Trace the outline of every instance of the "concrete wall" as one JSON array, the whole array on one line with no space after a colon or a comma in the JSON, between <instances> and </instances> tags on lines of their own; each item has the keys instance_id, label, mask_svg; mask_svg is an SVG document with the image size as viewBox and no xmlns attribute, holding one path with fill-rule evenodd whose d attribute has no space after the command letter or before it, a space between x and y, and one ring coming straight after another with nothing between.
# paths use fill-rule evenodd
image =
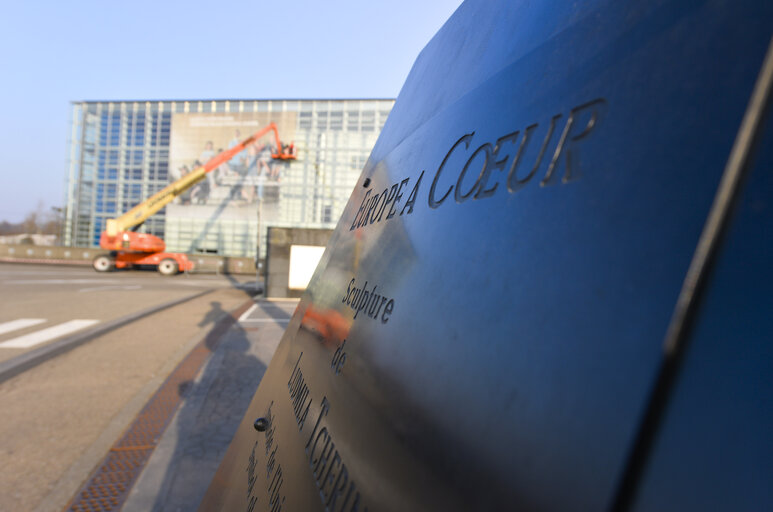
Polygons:
<instances>
[{"instance_id":1,"label":"concrete wall","mask_svg":"<svg viewBox=\"0 0 773 512\"><path fill-rule=\"evenodd\" d=\"M265 283L266 296L272 298L296 298L301 296L305 290L295 290L288 287L290 260L290 249L292 245L320 246L325 247L334 230L328 229L290 228L269 227L267 249Z\"/></svg>"},{"instance_id":2,"label":"concrete wall","mask_svg":"<svg viewBox=\"0 0 773 512\"><path fill-rule=\"evenodd\" d=\"M0 244L7 244L11 245L18 244L25 245L48 246L53 246L56 244L58 236L54 234L49 234L23 233L25 234L7 235L0 236Z\"/></svg>"},{"instance_id":3,"label":"concrete wall","mask_svg":"<svg viewBox=\"0 0 773 512\"><path fill-rule=\"evenodd\" d=\"M90 266L93 258L99 254L103 254L107 251L97 248L68 247L54 246L41 246L18 244L0 244L0 261L38 263L84 265ZM210 273L255 274L255 263L253 258L243 258L208 255L187 255L196 264L193 273Z\"/></svg>"}]
</instances>

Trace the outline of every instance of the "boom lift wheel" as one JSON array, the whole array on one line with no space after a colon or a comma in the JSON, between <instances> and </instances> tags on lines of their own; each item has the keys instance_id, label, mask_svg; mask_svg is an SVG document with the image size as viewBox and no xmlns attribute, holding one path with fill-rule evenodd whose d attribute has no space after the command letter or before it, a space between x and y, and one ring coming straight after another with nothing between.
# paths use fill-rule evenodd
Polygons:
<instances>
[{"instance_id":1,"label":"boom lift wheel","mask_svg":"<svg viewBox=\"0 0 773 512\"><path fill-rule=\"evenodd\" d=\"M158 268L158 272L163 275L168 276L175 275L178 273L179 269L177 262L171 258L165 258L159 263Z\"/></svg>"},{"instance_id":2,"label":"boom lift wheel","mask_svg":"<svg viewBox=\"0 0 773 512\"><path fill-rule=\"evenodd\" d=\"M104 272L113 271L115 268L115 262L113 258L106 254L102 254L95 257L92 261L92 265L95 271L100 272Z\"/></svg>"}]
</instances>

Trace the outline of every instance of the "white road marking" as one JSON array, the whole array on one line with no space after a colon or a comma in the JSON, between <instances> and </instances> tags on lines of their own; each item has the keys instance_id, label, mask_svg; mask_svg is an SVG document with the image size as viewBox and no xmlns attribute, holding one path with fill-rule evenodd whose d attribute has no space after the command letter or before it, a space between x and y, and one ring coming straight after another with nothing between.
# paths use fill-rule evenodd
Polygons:
<instances>
[{"instance_id":1,"label":"white road marking","mask_svg":"<svg viewBox=\"0 0 773 512\"><path fill-rule=\"evenodd\" d=\"M219 283L211 281L183 281L179 282L172 283L177 285L197 287L198 286L224 286L224 283Z\"/></svg>"},{"instance_id":2,"label":"white road marking","mask_svg":"<svg viewBox=\"0 0 773 512\"><path fill-rule=\"evenodd\" d=\"M249 316L258 306L257 304L253 304L250 308L241 315L238 320L240 322L247 320Z\"/></svg>"},{"instance_id":3,"label":"white road marking","mask_svg":"<svg viewBox=\"0 0 773 512\"><path fill-rule=\"evenodd\" d=\"M46 275L50 275L61 276L67 274L61 271L54 271L32 270L27 271L14 269L15 270L0 270L0 276L9 276L14 277L22 275L33 275L37 276ZM74 274L76 269L75 269L72 269ZM87 272L91 274L91 271ZM84 271L79 273L85 273Z\"/></svg>"},{"instance_id":4,"label":"white road marking","mask_svg":"<svg viewBox=\"0 0 773 512\"><path fill-rule=\"evenodd\" d=\"M239 289L255 287L252 285L241 283L235 285L229 282L224 280L219 280L213 279L211 280L179 280L173 283L174 285L191 286L195 287L197 286L220 287L231 287Z\"/></svg>"},{"instance_id":5,"label":"white road marking","mask_svg":"<svg viewBox=\"0 0 773 512\"><path fill-rule=\"evenodd\" d=\"M250 319L242 320L240 319L241 322L262 322L269 323L267 322L278 323L289 323L290 319L277 319L264 318L260 319Z\"/></svg>"},{"instance_id":6,"label":"white road marking","mask_svg":"<svg viewBox=\"0 0 773 512\"><path fill-rule=\"evenodd\" d=\"M120 286L118 285L109 285L107 286L96 287L88 288L84 288L79 290L79 292L104 291L102 290L114 290L118 289L123 290L134 290L143 288L139 285Z\"/></svg>"},{"instance_id":7,"label":"white road marking","mask_svg":"<svg viewBox=\"0 0 773 512\"><path fill-rule=\"evenodd\" d=\"M31 279L29 280L10 280L4 281L4 284L28 285L33 284L79 284L108 284L121 283L117 280L95 279Z\"/></svg>"},{"instance_id":8,"label":"white road marking","mask_svg":"<svg viewBox=\"0 0 773 512\"><path fill-rule=\"evenodd\" d=\"M82 329L89 326L96 324L99 320L83 319L72 320L46 329L44 329L0 343L0 348L28 348Z\"/></svg>"},{"instance_id":9,"label":"white road marking","mask_svg":"<svg viewBox=\"0 0 773 512\"><path fill-rule=\"evenodd\" d=\"M24 318L6 322L0 324L0 334L4 334L13 331L40 324L45 322L45 319L33 318Z\"/></svg>"}]
</instances>

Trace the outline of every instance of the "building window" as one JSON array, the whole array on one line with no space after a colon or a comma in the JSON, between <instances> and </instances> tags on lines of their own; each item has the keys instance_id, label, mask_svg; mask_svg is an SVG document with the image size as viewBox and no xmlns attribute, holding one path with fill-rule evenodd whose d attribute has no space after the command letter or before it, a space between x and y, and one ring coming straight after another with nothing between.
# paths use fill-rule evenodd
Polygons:
<instances>
[{"instance_id":1,"label":"building window","mask_svg":"<svg viewBox=\"0 0 773 512\"><path fill-rule=\"evenodd\" d=\"M359 172L362 170L367 162L367 156L356 155L351 157L351 169Z\"/></svg>"},{"instance_id":2,"label":"building window","mask_svg":"<svg viewBox=\"0 0 773 512\"><path fill-rule=\"evenodd\" d=\"M312 112L301 112L299 118L299 129L306 130L310 130L312 125Z\"/></svg>"},{"instance_id":3,"label":"building window","mask_svg":"<svg viewBox=\"0 0 773 512\"><path fill-rule=\"evenodd\" d=\"M143 115L142 117L137 119L137 124L135 127L134 138L133 142L135 146L143 146L145 142L145 119Z\"/></svg>"},{"instance_id":4,"label":"building window","mask_svg":"<svg viewBox=\"0 0 773 512\"><path fill-rule=\"evenodd\" d=\"M359 131L359 111L349 111L347 116L348 120L347 125L347 131Z\"/></svg>"},{"instance_id":5,"label":"building window","mask_svg":"<svg viewBox=\"0 0 773 512\"><path fill-rule=\"evenodd\" d=\"M330 130L337 131L341 131L343 128L343 112L330 112L330 122L329 126Z\"/></svg>"},{"instance_id":6,"label":"building window","mask_svg":"<svg viewBox=\"0 0 773 512\"><path fill-rule=\"evenodd\" d=\"M361 131L368 132L375 131L375 111L363 111L361 115Z\"/></svg>"},{"instance_id":7,"label":"building window","mask_svg":"<svg viewBox=\"0 0 773 512\"><path fill-rule=\"evenodd\" d=\"M323 131L322 130L327 130L327 126L328 112L318 112L317 115L317 130Z\"/></svg>"},{"instance_id":8,"label":"building window","mask_svg":"<svg viewBox=\"0 0 773 512\"><path fill-rule=\"evenodd\" d=\"M133 180L138 181L142 180L142 168L124 168L123 174L124 180Z\"/></svg>"}]
</instances>

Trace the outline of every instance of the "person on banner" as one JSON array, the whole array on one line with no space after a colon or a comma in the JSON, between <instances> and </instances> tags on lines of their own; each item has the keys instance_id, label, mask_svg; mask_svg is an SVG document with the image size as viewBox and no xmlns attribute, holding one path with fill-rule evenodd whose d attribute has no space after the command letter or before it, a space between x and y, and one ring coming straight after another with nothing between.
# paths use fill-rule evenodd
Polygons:
<instances>
[{"instance_id":1,"label":"person on banner","mask_svg":"<svg viewBox=\"0 0 773 512\"><path fill-rule=\"evenodd\" d=\"M246 175L248 170L248 154L247 149L244 149L236 154L228 161L228 165L231 171L241 176ZM234 133L234 138L228 143L228 150L240 144L242 140L240 130L236 129Z\"/></svg>"}]
</instances>

